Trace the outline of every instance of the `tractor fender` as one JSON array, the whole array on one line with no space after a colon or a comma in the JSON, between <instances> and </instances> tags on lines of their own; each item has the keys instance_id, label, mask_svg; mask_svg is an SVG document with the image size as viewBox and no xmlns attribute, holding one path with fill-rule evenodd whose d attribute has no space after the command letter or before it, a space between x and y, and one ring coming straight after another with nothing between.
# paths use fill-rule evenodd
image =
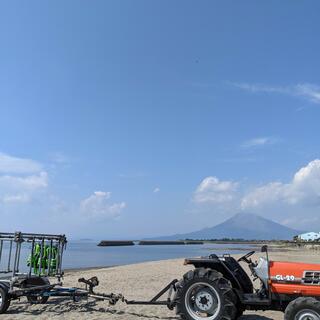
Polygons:
<instances>
[{"instance_id":1,"label":"tractor fender","mask_svg":"<svg viewBox=\"0 0 320 320\"><path fill-rule=\"evenodd\" d=\"M233 288L236 289L237 294L238 296L238 292L242 292L246 291L236 277L233 271L228 268L226 264L217 257L211 257L209 258L197 258L185 259L184 264L185 265L192 265L196 268L207 268L215 270L221 273L223 276L225 278L231 282Z\"/></svg>"}]
</instances>

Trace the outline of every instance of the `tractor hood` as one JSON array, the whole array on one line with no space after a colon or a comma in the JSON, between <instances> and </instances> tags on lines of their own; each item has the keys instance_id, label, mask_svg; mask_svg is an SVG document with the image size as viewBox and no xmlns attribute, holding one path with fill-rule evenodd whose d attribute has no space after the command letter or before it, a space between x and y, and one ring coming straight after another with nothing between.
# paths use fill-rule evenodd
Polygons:
<instances>
[{"instance_id":1,"label":"tractor hood","mask_svg":"<svg viewBox=\"0 0 320 320\"><path fill-rule=\"evenodd\" d=\"M270 261L270 278L272 286L272 291L279 293L296 294L306 294L308 291L308 294L318 296L320 295L320 264L313 264L293 262L286 262Z\"/></svg>"}]
</instances>

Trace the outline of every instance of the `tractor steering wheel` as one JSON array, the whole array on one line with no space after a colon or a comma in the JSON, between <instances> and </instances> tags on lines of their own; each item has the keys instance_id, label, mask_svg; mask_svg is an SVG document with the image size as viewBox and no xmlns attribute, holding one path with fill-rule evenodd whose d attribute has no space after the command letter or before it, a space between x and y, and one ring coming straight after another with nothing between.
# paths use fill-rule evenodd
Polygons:
<instances>
[{"instance_id":1,"label":"tractor steering wheel","mask_svg":"<svg viewBox=\"0 0 320 320\"><path fill-rule=\"evenodd\" d=\"M239 262L243 261L249 264L252 262L251 259L249 259L254 253L255 255L255 251L252 251L250 252L238 259L238 263Z\"/></svg>"}]
</instances>

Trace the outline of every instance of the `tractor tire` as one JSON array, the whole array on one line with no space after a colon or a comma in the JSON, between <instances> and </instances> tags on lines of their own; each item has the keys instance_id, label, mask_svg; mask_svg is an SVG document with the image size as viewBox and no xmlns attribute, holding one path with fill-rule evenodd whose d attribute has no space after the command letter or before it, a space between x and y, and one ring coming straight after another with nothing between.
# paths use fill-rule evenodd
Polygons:
<instances>
[{"instance_id":1,"label":"tractor tire","mask_svg":"<svg viewBox=\"0 0 320 320\"><path fill-rule=\"evenodd\" d=\"M0 314L6 313L10 305L10 301L11 303L9 296L8 291L6 286L1 286L0 284Z\"/></svg>"},{"instance_id":2,"label":"tractor tire","mask_svg":"<svg viewBox=\"0 0 320 320\"><path fill-rule=\"evenodd\" d=\"M290 302L285 311L284 319L287 320L302 320L306 319L313 320L319 320L320 318L320 301L310 297L300 297Z\"/></svg>"},{"instance_id":3,"label":"tractor tire","mask_svg":"<svg viewBox=\"0 0 320 320\"><path fill-rule=\"evenodd\" d=\"M24 288L31 288L35 286L38 286L50 284L49 280L47 278L39 277L35 277L26 280L23 285ZM37 295L29 295L28 294L27 299L30 304L46 304L49 298L49 296Z\"/></svg>"},{"instance_id":4,"label":"tractor tire","mask_svg":"<svg viewBox=\"0 0 320 320\"><path fill-rule=\"evenodd\" d=\"M244 307L240 305L240 306L237 307L237 310L235 319L238 319L242 317L245 310L245 309Z\"/></svg>"},{"instance_id":5,"label":"tractor tire","mask_svg":"<svg viewBox=\"0 0 320 320\"><path fill-rule=\"evenodd\" d=\"M176 303L176 312L182 319L187 320L232 320L236 319L237 311L236 305L237 299L230 282L224 278L222 274L214 270L210 269L198 268L185 274L182 280L178 283L176 295L175 299Z\"/></svg>"}]
</instances>

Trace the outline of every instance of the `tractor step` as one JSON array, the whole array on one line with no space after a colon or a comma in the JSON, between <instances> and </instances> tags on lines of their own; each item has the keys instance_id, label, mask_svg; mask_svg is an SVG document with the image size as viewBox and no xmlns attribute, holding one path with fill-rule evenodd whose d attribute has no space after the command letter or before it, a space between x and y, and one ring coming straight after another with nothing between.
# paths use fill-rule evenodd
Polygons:
<instances>
[{"instance_id":1,"label":"tractor step","mask_svg":"<svg viewBox=\"0 0 320 320\"><path fill-rule=\"evenodd\" d=\"M265 305L269 305L271 304L271 300L267 298L261 298L259 295L255 294L244 294L242 298L242 303L246 305L260 305L264 306Z\"/></svg>"}]
</instances>

